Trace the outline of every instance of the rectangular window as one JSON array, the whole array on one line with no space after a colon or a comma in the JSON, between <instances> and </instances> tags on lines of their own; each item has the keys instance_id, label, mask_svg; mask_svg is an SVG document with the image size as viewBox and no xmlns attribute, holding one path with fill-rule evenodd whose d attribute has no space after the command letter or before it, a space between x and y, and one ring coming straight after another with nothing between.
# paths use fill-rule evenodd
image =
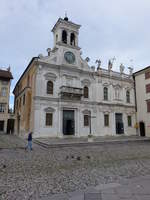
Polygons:
<instances>
[{"instance_id":1,"label":"rectangular window","mask_svg":"<svg viewBox=\"0 0 150 200\"><path fill-rule=\"evenodd\" d=\"M23 96L23 105L25 105L25 93Z\"/></svg>"},{"instance_id":2,"label":"rectangular window","mask_svg":"<svg viewBox=\"0 0 150 200\"><path fill-rule=\"evenodd\" d=\"M146 87L146 93L150 93L150 84L147 84Z\"/></svg>"},{"instance_id":3,"label":"rectangular window","mask_svg":"<svg viewBox=\"0 0 150 200\"><path fill-rule=\"evenodd\" d=\"M88 115L84 115L84 126L89 126L89 116Z\"/></svg>"},{"instance_id":4,"label":"rectangular window","mask_svg":"<svg viewBox=\"0 0 150 200\"><path fill-rule=\"evenodd\" d=\"M147 103L147 112L150 112L150 100L148 100Z\"/></svg>"},{"instance_id":5,"label":"rectangular window","mask_svg":"<svg viewBox=\"0 0 150 200\"><path fill-rule=\"evenodd\" d=\"M108 127L109 125L109 116L110 115L106 114L104 116L104 126Z\"/></svg>"},{"instance_id":6,"label":"rectangular window","mask_svg":"<svg viewBox=\"0 0 150 200\"><path fill-rule=\"evenodd\" d=\"M2 81L2 85L8 85L8 81Z\"/></svg>"},{"instance_id":7,"label":"rectangular window","mask_svg":"<svg viewBox=\"0 0 150 200\"><path fill-rule=\"evenodd\" d=\"M53 114L51 113L46 113L46 126L52 126L53 120Z\"/></svg>"},{"instance_id":8,"label":"rectangular window","mask_svg":"<svg viewBox=\"0 0 150 200\"><path fill-rule=\"evenodd\" d=\"M21 106L21 102L22 100L20 96L19 103L19 109Z\"/></svg>"},{"instance_id":9,"label":"rectangular window","mask_svg":"<svg viewBox=\"0 0 150 200\"><path fill-rule=\"evenodd\" d=\"M132 117L130 116L127 117L128 121L128 127L131 127L132 125Z\"/></svg>"},{"instance_id":10,"label":"rectangular window","mask_svg":"<svg viewBox=\"0 0 150 200\"><path fill-rule=\"evenodd\" d=\"M145 79L149 79L150 77L150 71L146 71L148 72L145 72Z\"/></svg>"},{"instance_id":11,"label":"rectangular window","mask_svg":"<svg viewBox=\"0 0 150 200\"><path fill-rule=\"evenodd\" d=\"M16 109L18 109L18 100L17 98L16 105Z\"/></svg>"},{"instance_id":12,"label":"rectangular window","mask_svg":"<svg viewBox=\"0 0 150 200\"><path fill-rule=\"evenodd\" d=\"M1 91L1 96L6 97L7 95L7 88L2 88Z\"/></svg>"},{"instance_id":13,"label":"rectangular window","mask_svg":"<svg viewBox=\"0 0 150 200\"><path fill-rule=\"evenodd\" d=\"M0 113L4 113L5 111L5 104L0 104Z\"/></svg>"}]
</instances>

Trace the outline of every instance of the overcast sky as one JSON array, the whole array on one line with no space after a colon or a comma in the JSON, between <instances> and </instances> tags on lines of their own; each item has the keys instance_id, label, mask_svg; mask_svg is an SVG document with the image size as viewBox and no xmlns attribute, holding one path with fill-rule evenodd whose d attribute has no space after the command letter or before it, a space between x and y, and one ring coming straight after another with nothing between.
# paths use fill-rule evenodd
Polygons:
<instances>
[{"instance_id":1,"label":"overcast sky","mask_svg":"<svg viewBox=\"0 0 150 200\"><path fill-rule=\"evenodd\" d=\"M41 53L46 55L46 50L48 47L53 48L53 37L51 30L59 17L64 17L65 12L66 10L70 21L82 25L79 36L79 45L82 49L84 59L87 55L91 60L90 64L94 65L96 59L100 58L102 62L102 66L105 68L109 59L115 56L116 58L113 69L118 71L120 63L123 63L127 67L134 65L134 72L150 64L150 0L48 0L0 0L0 67L7 67L10 65L14 79L12 83L11 90L13 89L16 82L28 64L32 57L37 56ZM11 95L11 106L13 103L13 99ZM134 60L131 64L130 60Z\"/></svg>"}]
</instances>

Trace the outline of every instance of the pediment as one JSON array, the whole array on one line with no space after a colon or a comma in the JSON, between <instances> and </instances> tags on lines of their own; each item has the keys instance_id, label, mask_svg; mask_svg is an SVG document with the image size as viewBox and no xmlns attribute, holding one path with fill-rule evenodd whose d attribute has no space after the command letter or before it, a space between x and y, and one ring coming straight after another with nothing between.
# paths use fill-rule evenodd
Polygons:
<instances>
[{"instance_id":1,"label":"pediment","mask_svg":"<svg viewBox=\"0 0 150 200\"><path fill-rule=\"evenodd\" d=\"M106 82L102 84L104 85L103 86L109 87L108 86L111 84L107 82Z\"/></svg>"},{"instance_id":2,"label":"pediment","mask_svg":"<svg viewBox=\"0 0 150 200\"><path fill-rule=\"evenodd\" d=\"M83 114L87 115L91 115L91 111L86 109L87 110L82 111Z\"/></svg>"},{"instance_id":3,"label":"pediment","mask_svg":"<svg viewBox=\"0 0 150 200\"><path fill-rule=\"evenodd\" d=\"M49 72L44 75L44 76L46 80L51 80L55 81L57 77L54 73L51 73Z\"/></svg>"},{"instance_id":4,"label":"pediment","mask_svg":"<svg viewBox=\"0 0 150 200\"><path fill-rule=\"evenodd\" d=\"M86 79L84 79L81 81L82 85L87 85L88 87L91 83L90 80Z\"/></svg>"},{"instance_id":5,"label":"pediment","mask_svg":"<svg viewBox=\"0 0 150 200\"><path fill-rule=\"evenodd\" d=\"M116 89L121 89L123 87L119 84L113 84L113 87Z\"/></svg>"},{"instance_id":6,"label":"pediment","mask_svg":"<svg viewBox=\"0 0 150 200\"><path fill-rule=\"evenodd\" d=\"M43 110L48 113L50 112L51 113L55 111L55 109L51 107L48 107Z\"/></svg>"}]
</instances>

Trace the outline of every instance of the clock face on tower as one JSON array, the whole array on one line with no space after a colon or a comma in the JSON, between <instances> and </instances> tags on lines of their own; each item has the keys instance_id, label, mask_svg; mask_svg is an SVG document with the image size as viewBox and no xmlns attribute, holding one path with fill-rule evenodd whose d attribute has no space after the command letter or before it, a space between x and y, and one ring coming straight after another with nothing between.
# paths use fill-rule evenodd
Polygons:
<instances>
[{"instance_id":1,"label":"clock face on tower","mask_svg":"<svg viewBox=\"0 0 150 200\"><path fill-rule=\"evenodd\" d=\"M75 56L72 52L68 51L66 53L65 51L64 57L66 61L70 64L73 64L75 61Z\"/></svg>"}]
</instances>

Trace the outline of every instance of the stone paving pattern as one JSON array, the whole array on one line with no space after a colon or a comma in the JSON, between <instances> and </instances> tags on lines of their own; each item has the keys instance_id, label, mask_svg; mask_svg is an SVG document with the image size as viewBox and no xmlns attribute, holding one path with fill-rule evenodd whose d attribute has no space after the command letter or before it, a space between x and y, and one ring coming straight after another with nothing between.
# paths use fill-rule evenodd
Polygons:
<instances>
[{"instance_id":1,"label":"stone paving pattern","mask_svg":"<svg viewBox=\"0 0 150 200\"><path fill-rule=\"evenodd\" d=\"M91 187L93 192L96 186L98 188L103 184L109 185L107 184L113 183L122 185L132 178L137 177L150 175L150 142L126 143L122 144L105 144L98 146L71 147L63 148L42 148L35 144L34 145L34 151L26 151L22 148L2 149L0 146L0 200L13 200L40 199L44 200L48 199L63 200L68 200L72 198L72 200L81 193L80 198L84 191ZM115 189L109 189L109 193L104 195L101 191L101 200L106 200L113 199L117 200ZM150 185L147 184L147 193L142 193L145 195L144 199L148 198ZM9 144L14 143L9 140L13 139L8 137L9 141ZM139 199L143 200L143 196L141 199L139 193ZM126 198L132 200L131 196ZM73 197L69 195L74 194ZM128 185L126 185L126 186L128 190Z\"/></svg>"}]
</instances>

